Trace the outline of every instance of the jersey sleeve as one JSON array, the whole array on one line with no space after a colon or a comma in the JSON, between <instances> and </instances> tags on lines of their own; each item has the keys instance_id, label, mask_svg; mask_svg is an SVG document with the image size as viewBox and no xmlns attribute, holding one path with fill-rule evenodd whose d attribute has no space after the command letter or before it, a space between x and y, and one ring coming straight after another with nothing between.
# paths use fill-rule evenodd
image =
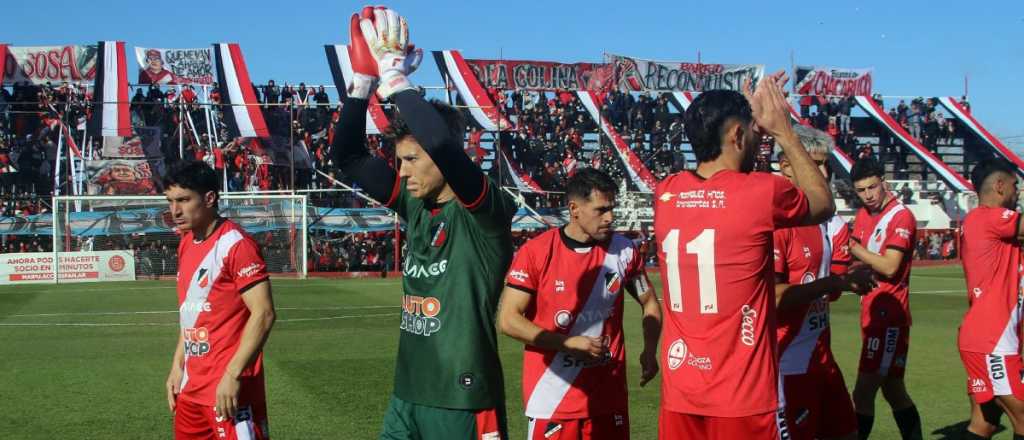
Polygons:
<instances>
[{"instance_id":1,"label":"jersey sleeve","mask_svg":"<svg viewBox=\"0 0 1024 440\"><path fill-rule=\"evenodd\" d=\"M534 262L534 251L530 241L527 244L521 247L515 256L506 276L506 285L534 295L537 291L539 280L539 275Z\"/></svg>"},{"instance_id":2,"label":"jersey sleeve","mask_svg":"<svg viewBox=\"0 0 1024 440\"><path fill-rule=\"evenodd\" d=\"M991 233L1003 241L1007 241L1016 242L1019 232L1019 228L1020 214L1015 211L1007 209L990 216L988 223Z\"/></svg>"},{"instance_id":3,"label":"jersey sleeve","mask_svg":"<svg viewBox=\"0 0 1024 440\"><path fill-rule=\"evenodd\" d=\"M843 221L836 231L832 232L832 247L831 266L830 270L832 274L842 275L846 273L852 263L852 258L849 249L849 243L851 235L849 227Z\"/></svg>"},{"instance_id":4,"label":"jersey sleeve","mask_svg":"<svg viewBox=\"0 0 1024 440\"><path fill-rule=\"evenodd\" d=\"M787 251L789 242L786 229L782 229L773 231L773 241L774 245L773 254L774 271L777 279L783 279L788 281L788 270Z\"/></svg>"},{"instance_id":5,"label":"jersey sleeve","mask_svg":"<svg viewBox=\"0 0 1024 440\"><path fill-rule=\"evenodd\" d=\"M504 191L489 178L484 178L484 187L483 191L477 200L463 202L463 205L477 221L485 232L492 233L506 233L511 226L512 219L517 211L518 207L516 200L509 194Z\"/></svg>"},{"instance_id":6,"label":"jersey sleeve","mask_svg":"<svg viewBox=\"0 0 1024 440\"><path fill-rule=\"evenodd\" d=\"M226 268L231 276L237 290L241 294L257 283L269 278L266 268L265 261L258 247L253 239L247 237L236 244L231 251L226 266Z\"/></svg>"},{"instance_id":7,"label":"jersey sleeve","mask_svg":"<svg viewBox=\"0 0 1024 440\"><path fill-rule=\"evenodd\" d=\"M771 179L773 191L772 196L772 216L775 229L790 227L799 226L806 217L808 213L809 209L808 201L804 193L793 185L790 181L781 176L771 175Z\"/></svg>"},{"instance_id":8,"label":"jersey sleeve","mask_svg":"<svg viewBox=\"0 0 1024 440\"><path fill-rule=\"evenodd\" d=\"M916 234L916 221L908 209L894 217L890 223L885 240L880 249L894 249L905 253L912 252L914 248L914 242Z\"/></svg>"},{"instance_id":9,"label":"jersey sleeve","mask_svg":"<svg viewBox=\"0 0 1024 440\"><path fill-rule=\"evenodd\" d=\"M651 290L651 284L646 271L645 256L640 245L634 242L631 246L633 250L632 259L626 270L626 279L627 285L632 287L636 294L638 299Z\"/></svg>"}]
</instances>

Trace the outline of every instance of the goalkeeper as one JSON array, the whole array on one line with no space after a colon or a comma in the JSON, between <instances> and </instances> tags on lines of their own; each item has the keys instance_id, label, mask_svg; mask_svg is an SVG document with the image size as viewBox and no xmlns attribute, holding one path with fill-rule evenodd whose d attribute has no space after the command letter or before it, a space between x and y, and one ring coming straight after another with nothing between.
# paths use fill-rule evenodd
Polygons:
<instances>
[{"instance_id":1,"label":"goalkeeper","mask_svg":"<svg viewBox=\"0 0 1024 440\"><path fill-rule=\"evenodd\" d=\"M413 87L407 78L423 56L408 43L407 21L390 8L367 7L351 18L349 54L355 74L335 130L332 153L335 163L370 196L396 212L406 221L407 239L403 282L404 296L394 388L384 419L380 439L457 439L507 439L503 375L497 351L495 316L504 276L512 257L510 225L517 206L512 198L499 190L462 150L464 127L458 111L437 101L427 102ZM384 135L395 143L399 165L397 172L382 159L369 154L365 144L366 112L373 93L396 104L399 112Z\"/></svg>"}]
</instances>

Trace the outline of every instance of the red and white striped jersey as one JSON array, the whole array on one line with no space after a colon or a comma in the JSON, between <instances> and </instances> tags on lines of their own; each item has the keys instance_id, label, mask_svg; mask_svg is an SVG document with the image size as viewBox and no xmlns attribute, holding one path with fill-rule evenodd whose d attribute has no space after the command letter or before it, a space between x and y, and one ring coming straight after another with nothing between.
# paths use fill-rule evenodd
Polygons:
<instances>
[{"instance_id":1,"label":"red and white striped jersey","mask_svg":"<svg viewBox=\"0 0 1024 440\"><path fill-rule=\"evenodd\" d=\"M660 183L655 192L655 232L664 288L662 344L662 409L673 412L721 417L742 417L776 411L779 406L779 380L776 336L775 283L772 262L774 229L798 226L808 213L808 202L804 194L783 177L760 172L746 173L724 170L706 179L687 171L671 175Z\"/></svg>"},{"instance_id":2,"label":"red and white striped jersey","mask_svg":"<svg viewBox=\"0 0 1024 440\"><path fill-rule=\"evenodd\" d=\"M805 284L830 275L837 266L833 261L834 257L842 254L842 248L848 248L848 235L846 223L839 216L834 216L830 221L823 224L776 230L774 234L774 264L776 276L789 284ZM830 334L829 298L824 296L809 304L778 311L778 322L777 337L780 355L779 368L782 375L805 374L815 366L831 365ZM839 265L840 270L845 270L845 266Z\"/></svg>"},{"instance_id":3,"label":"red and white striped jersey","mask_svg":"<svg viewBox=\"0 0 1024 440\"><path fill-rule=\"evenodd\" d=\"M207 406L214 406L216 388L232 357L238 349L244 327L251 314L240 296L246 289L268 278L264 260L255 241L235 223L225 218L206 239L196 242L190 230L181 237L178 252L179 268L177 286L181 332L184 337L185 365L179 397ZM257 380L262 383L262 352L242 373L241 380Z\"/></svg>"},{"instance_id":4,"label":"red and white striped jersey","mask_svg":"<svg viewBox=\"0 0 1024 440\"><path fill-rule=\"evenodd\" d=\"M614 233L605 243L589 246L573 241L560 228L550 230L528 241L517 253L507 275L506 284L534 295L525 317L544 330L573 336L580 335L604 338L608 347L608 357L595 361L579 360L564 352L553 352L527 345L524 350L522 380L525 412L528 417L539 419L562 419L585 418L627 411L627 397L625 351L622 329L623 294L627 283L636 283L638 294L647 291L649 285L644 268L643 257L628 238Z\"/></svg>"},{"instance_id":5,"label":"red and white striped jersey","mask_svg":"<svg viewBox=\"0 0 1024 440\"><path fill-rule=\"evenodd\" d=\"M1020 244L1017 239L1020 214L1010 209L980 206L970 212L963 220L962 263L964 268L969 306L959 331L958 346L961 351L1000 355L1015 355L1021 352L1021 315L1022 311L1021 284L1022 262Z\"/></svg>"},{"instance_id":6,"label":"red and white striped jersey","mask_svg":"<svg viewBox=\"0 0 1024 440\"><path fill-rule=\"evenodd\" d=\"M909 287L911 266L916 236L916 220L912 212L893 196L882 208L880 212L871 215L866 208L861 207L855 218L851 239L856 241L868 250L877 254L884 254L886 249L895 249L903 252L903 259L895 275L890 278L879 277L877 287L869 293L861 298L861 326L865 328L871 326L910 326L912 322L909 304Z\"/></svg>"}]
</instances>

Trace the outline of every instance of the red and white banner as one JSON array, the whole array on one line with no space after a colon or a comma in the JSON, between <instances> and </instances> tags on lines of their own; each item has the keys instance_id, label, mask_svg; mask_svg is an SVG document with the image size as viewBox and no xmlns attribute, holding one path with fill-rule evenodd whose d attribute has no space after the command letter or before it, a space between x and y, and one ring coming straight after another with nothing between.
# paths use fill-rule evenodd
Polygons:
<instances>
[{"instance_id":1,"label":"red and white banner","mask_svg":"<svg viewBox=\"0 0 1024 440\"><path fill-rule=\"evenodd\" d=\"M617 132L610 122L600 115L598 99L593 92L577 91L577 95L584 107L603 132L612 142L615 151L621 160L631 179L641 192L652 192L658 182L638 157L634 153Z\"/></svg>"},{"instance_id":2,"label":"red and white banner","mask_svg":"<svg viewBox=\"0 0 1024 440\"><path fill-rule=\"evenodd\" d=\"M794 74L795 88L796 94L807 96L871 96L873 87L873 68L864 68L860 69L814 66L796 66Z\"/></svg>"},{"instance_id":3,"label":"red and white banner","mask_svg":"<svg viewBox=\"0 0 1024 440\"><path fill-rule=\"evenodd\" d=\"M1013 163L1017 168L1018 173L1024 174L1024 161L1011 150L976 120L964 106L954 97L940 97L939 101L947 110L970 130L978 136L1001 156L1005 159Z\"/></svg>"},{"instance_id":4,"label":"red and white banner","mask_svg":"<svg viewBox=\"0 0 1024 440\"><path fill-rule=\"evenodd\" d=\"M560 90L606 92L611 90L614 85L611 69L604 64L586 63L564 63L540 61L467 59L465 61L477 80L483 87L504 90L526 90L555 91Z\"/></svg>"},{"instance_id":5,"label":"red and white banner","mask_svg":"<svg viewBox=\"0 0 1024 440\"><path fill-rule=\"evenodd\" d=\"M209 85L213 83L213 54L211 48L171 49L135 47L135 53L139 66L138 84L158 84L162 85L183 84L194 84Z\"/></svg>"},{"instance_id":6,"label":"red and white banner","mask_svg":"<svg viewBox=\"0 0 1024 440\"><path fill-rule=\"evenodd\" d=\"M93 252L59 252L57 269L59 282L135 281L135 266L132 251L95 251ZM54 253L22 253L0 254L0 284L52 283L54 275Z\"/></svg>"},{"instance_id":7,"label":"red and white banner","mask_svg":"<svg viewBox=\"0 0 1024 440\"><path fill-rule=\"evenodd\" d=\"M611 54L605 54L607 64L612 67L614 80L620 90L637 92L648 91L670 92L675 91L687 91L728 90L741 91L745 80L750 79L754 84L764 76L764 65L742 64L718 64L657 61Z\"/></svg>"},{"instance_id":8,"label":"red and white banner","mask_svg":"<svg viewBox=\"0 0 1024 440\"><path fill-rule=\"evenodd\" d=\"M221 104L228 107L222 111L230 133L233 137L269 137L269 132L261 111L240 47L235 43L219 43L213 45L221 99Z\"/></svg>"},{"instance_id":9,"label":"red and white banner","mask_svg":"<svg viewBox=\"0 0 1024 440\"><path fill-rule=\"evenodd\" d=\"M516 164L512 162L501 148L496 148L496 156L500 165L505 168L505 172L501 175L502 179L501 185L507 187L511 186L522 192L534 192L541 193L545 191L526 173L519 168Z\"/></svg>"},{"instance_id":10,"label":"red and white banner","mask_svg":"<svg viewBox=\"0 0 1024 440\"><path fill-rule=\"evenodd\" d=\"M959 192L973 190L973 186L966 179L951 168L914 138L886 113L884 109L875 101L868 96L855 96L854 98L859 107L865 111L868 115L880 123L898 139L903 143L942 178L953 189Z\"/></svg>"},{"instance_id":11,"label":"red and white banner","mask_svg":"<svg viewBox=\"0 0 1024 440\"><path fill-rule=\"evenodd\" d=\"M451 50L433 52L439 71L454 85L465 104L470 115L477 124L486 131L495 131L508 130L512 128L511 122L505 117L476 77L472 70L458 51Z\"/></svg>"},{"instance_id":12,"label":"red and white banner","mask_svg":"<svg viewBox=\"0 0 1024 440\"><path fill-rule=\"evenodd\" d=\"M106 41L101 41L98 45L99 50L97 60L98 69L95 76L93 98L95 102L95 107L89 119L88 130L91 135L96 137L105 136L131 136L131 118L129 109L130 105L124 42Z\"/></svg>"},{"instance_id":13,"label":"red and white banner","mask_svg":"<svg viewBox=\"0 0 1024 440\"><path fill-rule=\"evenodd\" d=\"M354 74L349 52L347 45L325 45L328 62L336 88L341 99L347 98L347 91L351 83ZM366 130L367 134L378 134L391 125L383 110L377 95L372 93L369 100L369 105L367 109Z\"/></svg>"},{"instance_id":14,"label":"red and white banner","mask_svg":"<svg viewBox=\"0 0 1024 440\"><path fill-rule=\"evenodd\" d=\"M4 72L0 74L3 78L4 83L9 85L21 82L30 82L40 86L49 82L55 85L65 82L80 84L88 84L92 82L96 74L98 50L97 45L65 45L63 46L7 46L6 63L0 63L4 65Z\"/></svg>"}]
</instances>

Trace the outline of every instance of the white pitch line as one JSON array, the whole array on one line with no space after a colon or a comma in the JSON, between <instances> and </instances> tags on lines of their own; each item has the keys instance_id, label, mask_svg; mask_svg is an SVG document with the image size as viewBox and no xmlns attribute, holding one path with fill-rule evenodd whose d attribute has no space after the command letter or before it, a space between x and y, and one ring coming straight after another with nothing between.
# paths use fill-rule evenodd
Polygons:
<instances>
[{"instance_id":1,"label":"white pitch line","mask_svg":"<svg viewBox=\"0 0 1024 440\"><path fill-rule=\"evenodd\" d=\"M38 289L25 289L19 290L12 288L11 291L3 291L4 289L0 286L0 295L9 294L54 293L66 293L73 292L74 294L83 293L112 293L129 292L151 290L176 290L174 285L158 286L130 287L127 283L124 287L83 288L74 288L73 290L56 288ZM290 286L294 284L307 286L311 284L316 285L328 285L339 284L339 281L350 280L343 278L338 279L318 279L296 280L288 279L272 280L272 284L285 284ZM384 280L372 279L363 281L375 285L401 285L401 280Z\"/></svg>"},{"instance_id":2,"label":"white pitch line","mask_svg":"<svg viewBox=\"0 0 1024 440\"><path fill-rule=\"evenodd\" d=\"M68 316L93 316L126 315L165 314L175 314L179 312L178 310L164 310L162 311L133 311L111 312L63 312L51 313L29 314L20 314L8 315L5 317L45 317ZM348 306L326 307L278 307L274 309L278 311L285 310L307 311L330 310L369 309L392 308L398 308L402 305L366 305L364 306Z\"/></svg>"},{"instance_id":3,"label":"white pitch line","mask_svg":"<svg viewBox=\"0 0 1024 440\"><path fill-rule=\"evenodd\" d=\"M177 327L179 323L0 323L0 327L119 327L142 326L150 326ZM281 319L276 321L278 323L301 322L312 321L319 321L345 319L396 316L393 312L385 314L347 315L312 318Z\"/></svg>"}]
</instances>

